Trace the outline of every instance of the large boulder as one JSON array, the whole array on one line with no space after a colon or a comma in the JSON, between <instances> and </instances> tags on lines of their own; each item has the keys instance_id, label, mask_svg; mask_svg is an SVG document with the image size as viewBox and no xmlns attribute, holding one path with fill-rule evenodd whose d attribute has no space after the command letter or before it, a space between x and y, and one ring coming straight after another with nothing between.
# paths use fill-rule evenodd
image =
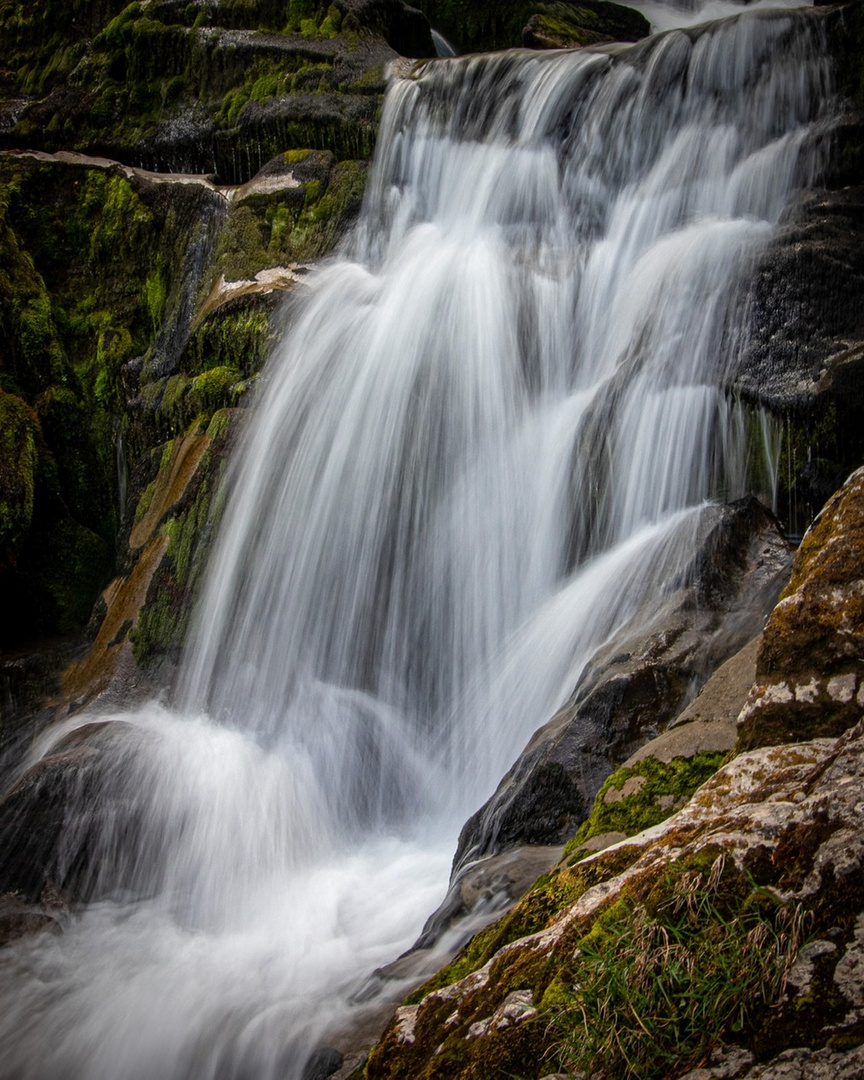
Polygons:
<instances>
[{"instance_id":1,"label":"large boulder","mask_svg":"<svg viewBox=\"0 0 864 1080\"><path fill-rule=\"evenodd\" d=\"M563 843L587 816L598 789L612 770L670 723L709 674L759 632L789 572L791 552L773 517L753 498L708 509L703 514L701 547L681 582L652 612L638 611L625 628L592 658L567 704L543 727L538 730L488 802L470 818L460 834L455 867L515 845Z\"/></svg>"},{"instance_id":2,"label":"large boulder","mask_svg":"<svg viewBox=\"0 0 864 1080\"><path fill-rule=\"evenodd\" d=\"M864 490L864 469L858 469L828 503L807 532L796 555L792 577L766 625L758 653L756 679L739 720L739 745L743 749L799 740L817 735L838 735L860 717L864 708Z\"/></svg>"},{"instance_id":3,"label":"large boulder","mask_svg":"<svg viewBox=\"0 0 864 1080\"><path fill-rule=\"evenodd\" d=\"M633 1062L645 1062L645 1076L677 1077L725 1049L738 1047L740 1072L706 1072L705 1077L764 1074L747 1067L795 1048L798 1057L826 1061L842 1076L847 1062L861 1057L844 1053L864 1039L864 996L860 974L864 919L864 835L860 786L864 778L864 726L858 725L840 738L755 750L736 758L707 781L685 807L667 821L541 879L509 916L474 939L454 962L399 1009L361 1074L368 1080L408 1075L417 1080L439 1076L443 1061L451 1078L527 1073L541 1059L548 1069L623 1077Z\"/></svg>"},{"instance_id":4,"label":"large boulder","mask_svg":"<svg viewBox=\"0 0 864 1080\"><path fill-rule=\"evenodd\" d=\"M434 27L461 52L479 52L527 45L532 48L570 48L615 41L636 41L647 36L651 25L640 11L606 0L480 0L466 4L460 0L418 0L418 5Z\"/></svg>"}]
</instances>

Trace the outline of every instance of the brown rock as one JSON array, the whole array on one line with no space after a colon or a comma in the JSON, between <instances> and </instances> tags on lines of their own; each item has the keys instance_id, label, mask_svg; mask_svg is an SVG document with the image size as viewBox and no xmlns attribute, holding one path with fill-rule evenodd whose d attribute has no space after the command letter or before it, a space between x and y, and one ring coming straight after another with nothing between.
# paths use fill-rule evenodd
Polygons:
<instances>
[{"instance_id":1,"label":"brown rock","mask_svg":"<svg viewBox=\"0 0 864 1080\"><path fill-rule=\"evenodd\" d=\"M864 710L864 471L859 468L828 503L807 532L795 558L792 577L766 625L757 659L756 680L739 718L739 748L744 749L802 739L815 734L835 735L855 723Z\"/></svg>"}]
</instances>

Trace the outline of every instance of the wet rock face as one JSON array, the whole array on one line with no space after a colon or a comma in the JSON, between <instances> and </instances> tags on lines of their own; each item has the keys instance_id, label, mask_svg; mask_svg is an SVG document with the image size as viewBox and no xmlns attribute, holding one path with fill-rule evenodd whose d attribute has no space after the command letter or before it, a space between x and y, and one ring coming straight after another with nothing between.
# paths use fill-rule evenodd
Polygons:
<instances>
[{"instance_id":1,"label":"wet rock face","mask_svg":"<svg viewBox=\"0 0 864 1080\"><path fill-rule=\"evenodd\" d=\"M864 469L856 471L825 507L803 539L794 564L792 578L767 622L757 659L757 678L739 720L739 746L746 748L796 740L818 734L836 734L857 720L864 708L864 552Z\"/></svg>"},{"instance_id":2,"label":"wet rock face","mask_svg":"<svg viewBox=\"0 0 864 1080\"><path fill-rule=\"evenodd\" d=\"M649 619L640 612L613 642L599 650L586 669L569 703L535 735L492 797L463 827L454 865L520 844L562 844L588 815L595 794L612 769L659 732L679 713L696 686L758 632L788 573L792 554L770 514L753 499L708 510L704 518L702 546L687 576Z\"/></svg>"},{"instance_id":3,"label":"wet rock face","mask_svg":"<svg viewBox=\"0 0 864 1080\"><path fill-rule=\"evenodd\" d=\"M555 0L551 2L524 0L481 0L467 4L458 0L418 0L417 6L425 13L433 27L440 32L461 52L477 52L525 46L532 48L571 48L612 41L636 41L648 35L650 27L647 19L637 10L605 0Z\"/></svg>"},{"instance_id":4,"label":"wet rock face","mask_svg":"<svg viewBox=\"0 0 864 1080\"><path fill-rule=\"evenodd\" d=\"M750 337L738 369L736 383L739 389L778 410L798 408L824 393L846 402L849 390L860 387L864 368L864 313L860 300L864 286L864 252L858 238L864 225L864 187L816 191L802 198L757 268L750 315Z\"/></svg>"},{"instance_id":5,"label":"wet rock face","mask_svg":"<svg viewBox=\"0 0 864 1080\"><path fill-rule=\"evenodd\" d=\"M0 894L13 893L25 904L37 904L47 888L57 886L75 900L88 899L110 875L117 860L142 854L136 844L137 828L130 807L130 793L123 788L128 780L125 764L140 745L141 733L122 721L89 724L60 739L47 756L25 772L0 800ZM113 830L105 827L113 822Z\"/></svg>"}]
</instances>

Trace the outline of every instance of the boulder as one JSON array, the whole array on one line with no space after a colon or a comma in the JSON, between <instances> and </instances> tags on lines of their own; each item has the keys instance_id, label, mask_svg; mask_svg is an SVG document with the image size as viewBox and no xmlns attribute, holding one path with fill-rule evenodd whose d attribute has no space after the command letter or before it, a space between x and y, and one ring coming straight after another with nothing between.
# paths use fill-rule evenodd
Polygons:
<instances>
[{"instance_id":1,"label":"boulder","mask_svg":"<svg viewBox=\"0 0 864 1080\"><path fill-rule=\"evenodd\" d=\"M110 886L119 861L133 865L142 854L137 842L141 833L133 811L134 793L127 790L126 763L141 745L143 732L122 721L89 723L66 734L46 754L19 777L0 799L0 894L13 894L25 905L38 905L46 890L60 889L71 903L93 898Z\"/></svg>"},{"instance_id":2,"label":"boulder","mask_svg":"<svg viewBox=\"0 0 864 1080\"><path fill-rule=\"evenodd\" d=\"M787 576L792 554L774 519L756 500L748 499L731 505L707 509L703 515L701 548L679 584L650 612L638 612L625 629L593 656L569 702L535 735L491 798L463 827L454 863L455 867L518 844L562 844L588 815L594 796L610 772L675 719L701 682L759 631Z\"/></svg>"},{"instance_id":3,"label":"boulder","mask_svg":"<svg viewBox=\"0 0 864 1080\"><path fill-rule=\"evenodd\" d=\"M757 656L756 679L739 718L739 748L744 749L798 740L815 735L836 735L860 717L864 704L864 523L864 469L858 469L828 503L806 533L796 556L790 581L767 622Z\"/></svg>"},{"instance_id":4,"label":"boulder","mask_svg":"<svg viewBox=\"0 0 864 1080\"><path fill-rule=\"evenodd\" d=\"M489 1065L518 1075L539 1059L585 1070L584 1046L599 1047L592 1071L604 1062L604 1075L623 1075L624 1061L603 1034L626 1036L628 1048L652 1061L668 1060L665 1075L678 1076L727 1047L740 1072L709 1071L705 1076L809 1077L823 1072L782 1072L783 1062L823 1063L839 1076L855 1076L861 1051L843 1052L864 1038L864 1002L858 957L864 933L864 823L859 787L864 780L864 721L840 737L756 750L739 756L707 781L684 808L665 822L542 878L509 916L474 939L452 965L414 995L397 1013L364 1067L367 1080L409 1075L418 1080L435 1076L443 1058L453 1079L489 1074ZM648 968L659 994L674 993L676 965L667 963L672 954L683 964L703 940L751 965L766 964L758 979L744 979L726 1026L710 1014L690 1028L680 1013L669 1031L628 1026L628 983L638 979L638 956L666 948L667 964ZM699 978L688 978L688 1001L717 992ZM585 987L608 1003L596 1014ZM706 998L707 1009L718 1008L721 998ZM771 1064L746 1071L756 1060Z\"/></svg>"},{"instance_id":5,"label":"boulder","mask_svg":"<svg viewBox=\"0 0 864 1080\"><path fill-rule=\"evenodd\" d=\"M517 47L523 45L533 48L570 48L612 41L636 41L649 35L650 25L642 13L628 7L604 0L509 0L498 2L483 0L467 4L453 0L418 0L418 5L434 27L461 52L478 52Z\"/></svg>"}]
</instances>

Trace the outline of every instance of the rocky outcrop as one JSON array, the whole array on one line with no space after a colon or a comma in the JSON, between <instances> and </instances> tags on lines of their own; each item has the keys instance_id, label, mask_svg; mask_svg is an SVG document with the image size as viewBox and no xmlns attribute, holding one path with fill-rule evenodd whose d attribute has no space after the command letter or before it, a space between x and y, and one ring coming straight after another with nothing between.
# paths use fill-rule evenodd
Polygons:
<instances>
[{"instance_id":1,"label":"rocky outcrop","mask_svg":"<svg viewBox=\"0 0 864 1080\"><path fill-rule=\"evenodd\" d=\"M838 734L856 720L864 707L864 531L864 469L858 470L822 511L804 537L794 563L792 578L768 621L759 647L755 682L739 720L739 744L744 749L822 735Z\"/></svg>"},{"instance_id":2,"label":"rocky outcrop","mask_svg":"<svg viewBox=\"0 0 864 1080\"><path fill-rule=\"evenodd\" d=\"M75 13L59 18L45 1L30 5L28 19L19 19L11 9L0 29L9 66L6 70L5 102L0 119L0 146L46 150L71 149L98 154L163 172L216 173L226 183L246 180L279 151L313 147L334 151L340 159L369 158L374 141L386 65L398 55L431 56L436 54L425 17L399 0L342 0L329 6L306 0L286 4L265 0L180 5L172 0L97 5L83 17Z\"/></svg>"},{"instance_id":3,"label":"rocky outcrop","mask_svg":"<svg viewBox=\"0 0 864 1080\"><path fill-rule=\"evenodd\" d=\"M490 1064L515 1074L539 1061L624 1077L629 1053L655 1066L639 1075L678 1077L721 1045L736 1044L763 1060L790 1045L808 1051L861 1041L864 1001L852 972L857 971L858 909L864 905L860 809L857 791L864 768L864 731L859 725L841 738L758 750L740 756L703 785L684 809L662 824L543 878L502 926L490 928L454 964L453 974L470 967L456 982L423 992L400 1010L364 1069L369 1080L407 1074L419 1078L435 1075L443 1058L452 1077L490 1075ZM721 1011L705 1029L688 1017L689 1004L668 1023L642 1032L634 1022L639 973L630 966L647 953L659 1005L665 995L675 996L679 969L700 954L702 934L732 962L758 964L758 979L734 991L735 1001L728 1015L721 995L699 1004L698 994L717 994L692 971L683 978L692 1002ZM804 947L805 935L824 942L822 948ZM532 925L540 927L527 936L510 936Z\"/></svg>"},{"instance_id":4,"label":"rocky outcrop","mask_svg":"<svg viewBox=\"0 0 864 1080\"><path fill-rule=\"evenodd\" d=\"M400 50L434 54L426 18L398 0L345 0L329 7L298 0L288 5L260 0L180 4L170 0L125 4L106 1L57 11L46 3L29 4L26 19L14 4L0 14L0 42L7 65L0 74L0 163L0 587L0 648L40 635L80 631L111 576L133 574L139 548L125 549L133 517L173 438L207 426L219 409L239 407L279 333L273 315L280 295L301 283L307 263L333 251L359 207L384 87L385 69ZM140 633L163 654L170 621L161 610ZM138 618L124 616L114 630L133 628ZM179 612L182 588L170 602Z\"/></svg>"},{"instance_id":5,"label":"rocky outcrop","mask_svg":"<svg viewBox=\"0 0 864 1080\"><path fill-rule=\"evenodd\" d=\"M823 24L837 92L837 108L813 134L823 147L823 174L814 179L817 186L789 208L770 247L764 253L755 270L748 309L749 332L731 379L736 391L765 405L784 422L779 483L780 515L792 532L800 534L850 470L864 458L864 303L864 248L859 240L864 223L864 187L861 182L864 153L864 71L861 60L864 37L864 7L856 1L825 12Z\"/></svg>"},{"instance_id":6,"label":"rocky outcrop","mask_svg":"<svg viewBox=\"0 0 864 1080\"><path fill-rule=\"evenodd\" d=\"M418 0L418 5L436 29L461 52L476 52L524 46L531 48L574 48L614 41L636 41L648 35L650 27L647 19L637 10L605 0L538 0L510 0L500 3L484 0L468 4L444 0Z\"/></svg>"}]
</instances>

